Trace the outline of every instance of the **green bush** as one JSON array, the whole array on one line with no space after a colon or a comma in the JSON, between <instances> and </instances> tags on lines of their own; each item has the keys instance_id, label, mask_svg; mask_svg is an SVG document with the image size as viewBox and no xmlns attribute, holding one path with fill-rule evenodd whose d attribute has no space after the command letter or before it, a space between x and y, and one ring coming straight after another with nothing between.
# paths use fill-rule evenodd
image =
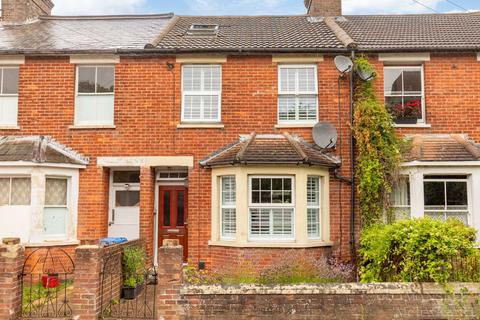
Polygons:
<instances>
[{"instance_id":1,"label":"green bush","mask_svg":"<svg viewBox=\"0 0 480 320\"><path fill-rule=\"evenodd\" d=\"M145 252L142 248L134 247L126 247L123 252L123 264L124 282L124 286L132 288L144 283L145 278L144 276L145 272L145 268L146 258Z\"/></svg>"},{"instance_id":2,"label":"green bush","mask_svg":"<svg viewBox=\"0 0 480 320\"><path fill-rule=\"evenodd\" d=\"M360 277L362 282L384 282L388 281L409 282L430 282L445 283L452 280L453 276L456 272L455 267L455 261L477 260L478 254L475 244L476 230L464 225L461 221L454 219L449 219L445 222L428 218L404 220L385 225L374 225L364 229L361 235L360 246ZM479 279L468 279L464 278L463 281L474 281Z\"/></svg>"}]
</instances>

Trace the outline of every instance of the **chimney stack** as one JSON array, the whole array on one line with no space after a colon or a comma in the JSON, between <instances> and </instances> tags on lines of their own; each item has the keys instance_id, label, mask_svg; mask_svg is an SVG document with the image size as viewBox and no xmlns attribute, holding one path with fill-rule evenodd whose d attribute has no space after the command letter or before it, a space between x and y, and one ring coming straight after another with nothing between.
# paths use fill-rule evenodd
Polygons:
<instances>
[{"instance_id":1,"label":"chimney stack","mask_svg":"<svg viewBox=\"0 0 480 320\"><path fill-rule=\"evenodd\" d=\"M342 14L342 0L304 0L304 3L308 11L308 14L312 16L332 17L341 16Z\"/></svg>"},{"instance_id":2,"label":"chimney stack","mask_svg":"<svg viewBox=\"0 0 480 320\"><path fill-rule=\"evenodd\" d=\"M55 4L50 0L1 0L1 13L0 20L5 23L14 24L21 24L37 18L41 16L51 15L51 12Z\"/></svg>"}]
</instances>

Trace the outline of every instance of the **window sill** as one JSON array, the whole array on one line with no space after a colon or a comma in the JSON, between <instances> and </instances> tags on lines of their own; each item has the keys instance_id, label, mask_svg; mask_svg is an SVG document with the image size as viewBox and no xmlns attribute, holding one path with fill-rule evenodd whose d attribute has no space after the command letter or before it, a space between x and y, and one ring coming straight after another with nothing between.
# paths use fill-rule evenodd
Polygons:
<instances>
[{"instance_id":1,"label":"window sill","mask_svg":"<svg viewBox=\"0 0 480 320\"><path fill-rule=\"evenodd\" d=\"M275 126L276 129L291 128L313 128L315 125L315 123L287 123L283 124L281 123L276 125Z\"/></svg>"},{"instance_id":2,"label":"window sill","mask_svg":"<svg viewBox=\"0 0 480 320\"><path fill-rule=\"evenodd\" d=\"M180 123L182 124L178 124L177 127L179 129L222 129L226 126L224 124L220 123Z\"/></svg>"},{"instance_id":3,"label":"window sill","mask_svg":"<svg viewBox=\"0 0 480 320\"><path fill-rule=\"evenodd\" d=\"M0 130L19 130L22 129L18 126L14 125L0 125Z\"/></svg>"},{"instance_id":4,"label":"window sill","mask_svg":"<svg viewBox=\"0 0 480 320\"><path fill-rule=\"evenodd\" d=\"M73 125L75 126L70 126L69 129L74 130L89 130L106 129L116 129L116 126L114 125Z\"/></svg>"},{"instance_id":5,"label":"window sill","mask_svg":"<svg viewBox=\"0 0 480 320\"><path fill-rule=\"evenodd\" d=\"M81 241L75 240L66 240L62 241L58 240L45 240L44 242L36 243L25 243L24 246L28 248L31 247L35 248L36 247L49 247L62 246L66 246L79 245Z\"/></svg>"},{"instance_id":6,"label":"window sill","mask_svg":"<svg viewBox=\"0 0 480 320\"><path fill-rule=\"evenodd\" d=\"M240 248L306 248L325 247L329 247L333 246L333 242L327 241L317 241L313 240L306 243L286 242L272 242L266 241L262 242L258 241L254 242L241 243L234 240L230 241L224 240L218 241L209 241L209 246L231 247Z\"/></svg>"},{"instance_id":7,"label":"window sill","mask_svg":"<svg viewBox=\"0 0 480 320\"><path fill-rule=\"evenodd\" d=\"M430 124L420 123L418 124L394 124L394 127L397 128L431 128L431 126Z\"/></svg>"}]
</instances>

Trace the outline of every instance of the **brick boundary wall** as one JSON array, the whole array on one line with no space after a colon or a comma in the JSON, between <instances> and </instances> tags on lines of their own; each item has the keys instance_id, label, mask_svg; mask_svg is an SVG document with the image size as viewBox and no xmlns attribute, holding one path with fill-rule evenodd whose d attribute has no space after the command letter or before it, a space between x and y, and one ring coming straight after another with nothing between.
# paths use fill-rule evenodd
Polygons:
<instances>
[{"instance_id":1,"label":"brick boundary wall","mask_svg":"<svg viewBox=\"0 0 480 320\"><path fill-rule=\"evenodd\" d=\"M0 245L0 319L9 320L17 319L21 313L21 274L24 261L24 248L19 244L21 239L15 239L3 239Z\"/></svg>"},{"instance_id":2,"label":"brick boundary wall","mask_svg":"<svg viewBox=\"0 0 480 320\"><path fill-rule=\"evenodd\" d=\"M157 319L169 320L186 319L313 319L383 320L398 319L418 320L462 319L480 319L480 284L472 283L463 283L449 284L447 288L456 294L449 294L443 286L426 283L422 284L406 283L386 283L366 284L354 283L276 286L241 285L237 286L195 286L183 285L182 248L178 243L165 243L159 250L159 287L157 291Z\"/></svg>"},{"instance_id":3,"label":"brick boundary wall","mask_svg":"<svg viewBox=\"0 0 480 320\"><path fill-rule=\"evenodd\" d=\"M141 239L107 247L101 247L98 245L85 245L77 247L75 253L75 259L76 263L74 277L74 289L72 301L72 306L74 319L79 320L97 320L101 312L101 297L102 275L105 258L120 253L125 247L132 246L143 246ZM122 264L121 260L114 262ZM118 269L121 270L121 265Z\"/></svg>"}]
</instances>

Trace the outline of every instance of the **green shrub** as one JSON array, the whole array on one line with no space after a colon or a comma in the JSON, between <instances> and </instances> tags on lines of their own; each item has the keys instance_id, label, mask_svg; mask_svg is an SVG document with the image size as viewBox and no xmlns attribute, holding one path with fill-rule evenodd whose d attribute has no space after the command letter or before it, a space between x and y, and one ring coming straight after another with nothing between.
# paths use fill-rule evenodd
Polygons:
<instances>
[{"instance_id":1,"label":"green shrub","mask_svg":"<svg viewBox=\"0 0 480 320\"><path fill-rule=\"evenodd\" d=\"M357 189L362 221L362 226L368 226L383 221L384 215L390 206L390 194L397 177L398 169L401 162L401 155L404 148L403 144L396 134L392 117L385 106L383 100L378 98L375 91L374 80L367 82L359 79L355 84L355 103L352 133L356 141L357 152L356 159L356 178L358 182ZM365 56L359 56L355 61L356 69L375 74L374 68Z\"/></svg>"},{"instance_id":2,"label":"green shrub","mask_svg":"<svg viewBox=\"0 0 480 320\"><path fill-rule=\"evenodd\" d=\"M445 222L428 218L404 220L385 225L373 225L363 230L360 241L361 247L359 251L360 257L360 277L362 282L383 282L388 281L411 282L430 282L445 283L451 280L455 272L454 267L454 261L461 259L465 261L472 259L477 260L478 254L475 245L476 230L455 219L449 219ZM474 281L475 279L464 279L463 281Z\"/></svg>"},{"instance_id":3,"label":"green shrub","mask_svg":"<svg viewBox=\"0 0 480 320\"><path fill-rule=\"evenodd\" d=\"M123 252L123 264L124 282L124 286L132 288L144 283L145 278L144 276L145 272L145 268L146 258L145 252L142 248L134 247L126 247Z\"/></svg>"}]
</instances>

